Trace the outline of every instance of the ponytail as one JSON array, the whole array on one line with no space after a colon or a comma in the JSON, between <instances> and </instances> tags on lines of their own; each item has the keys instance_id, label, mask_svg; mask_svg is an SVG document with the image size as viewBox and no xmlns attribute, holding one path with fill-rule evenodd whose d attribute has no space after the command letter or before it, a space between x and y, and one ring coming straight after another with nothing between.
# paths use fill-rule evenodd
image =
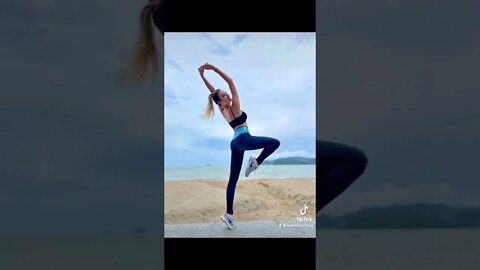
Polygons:
<instances>
[{"instance_id":1,"label":"ponytail","mask_svg":"<svg viewBox=\"0 0 480 270\"><path fill-rule=\"evenodd\" d=\"M145 6L142 10L140 17L140 33L138 39L136 48L131 66L131 76L135 82L139 82L145 78L146 73L150 73L153 79L158 69L158 64L157 53L155 45L154 34L152 23L152 16L153 12L156 7L150 4Z\"/></svg>"},{"instance_id":2,"label":"ponytail","mask_svg":"<svg viewBox=\"0 0 480 270\"><path fill-rule=\"evenodd\" d=\"M204 118L212 118L214 115L213 98L213 94L209 94L208 99L208 103L204 113Z\"/></svg>"}]
</instances>

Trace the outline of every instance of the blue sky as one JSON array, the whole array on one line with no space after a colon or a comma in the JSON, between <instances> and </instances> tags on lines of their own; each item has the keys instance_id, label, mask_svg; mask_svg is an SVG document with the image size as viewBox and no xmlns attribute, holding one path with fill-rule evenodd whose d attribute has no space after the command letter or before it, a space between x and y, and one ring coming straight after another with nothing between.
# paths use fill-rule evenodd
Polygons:
<instances>
[{"instance_id":1,"label":"blue sky","mask_svg":"<svg viewBox=\"0 0 480 270\"><path fill-rule=\"evenodd\" d=\"M198 67L206 62L215 65L234 79L240 97L242 110L248 114L248 124L252 135L275 137L281 141L281 146L270 158L272 159L291 156L315 156L315 33L166 33L164 42L165 64L165 166L202 166L206 164L224 166L230 163L230 151L229 144L234 132L216 108L214 119L203 119L202 114L207 104L208 91L198 73ZM214 87L229 91L228 86L221 77L211 71L206 71L205 75ZM245 160L251 155L258 155L260 150L245 153Z\"/></svg>"}]
</instances>

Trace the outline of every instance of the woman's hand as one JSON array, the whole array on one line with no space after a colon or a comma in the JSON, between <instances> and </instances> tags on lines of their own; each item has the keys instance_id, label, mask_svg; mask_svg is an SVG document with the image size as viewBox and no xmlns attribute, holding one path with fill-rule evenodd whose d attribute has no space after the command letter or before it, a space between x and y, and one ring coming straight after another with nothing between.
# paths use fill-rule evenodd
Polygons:
<instances>
[{"instance_id":1,"label":"woman's hand","mask_svg":"<svg viewBox=\"0 0 480 270\"><path fill-rule=\"evenodd\" d=\"M205 68L203 69L210 70L214 70L218 69L214 66L210 64L206 63L203 67Z\"/></svg>"}]
</instances>

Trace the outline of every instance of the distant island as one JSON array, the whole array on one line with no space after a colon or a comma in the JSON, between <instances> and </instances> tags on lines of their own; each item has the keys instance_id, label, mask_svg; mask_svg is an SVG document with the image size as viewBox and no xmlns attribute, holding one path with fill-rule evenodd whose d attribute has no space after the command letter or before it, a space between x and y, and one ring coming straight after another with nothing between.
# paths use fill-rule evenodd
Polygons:
<instances>
[{"instance_id":1,"label":"distant island","mask_svg":"<svg viewBox=\"0 0 480 270\"><path fill-rule=\"evenodd\" d=\"M396 229L419 228L480 228L480 208L470 208L452 207L435 204L413 204L411 205L396 205L387 207L369 208L356 211L352 213L341 216L337 216L319 215L316 220L317 228L340 229Z\"/></svg>"},{"instance_id":2,"label":"distant island","mask_svg":"<svg viewBox=\"0 0 480 270\"><path fill-rule=\"evenodd\" d=\"M269 165L297 165L312 164L316 164L316 159L314 158L302 157L298 156L296 157L291 157L281 158L273 160L266 160L262 163L264 164Z\"/></svg>"}]
</instances>

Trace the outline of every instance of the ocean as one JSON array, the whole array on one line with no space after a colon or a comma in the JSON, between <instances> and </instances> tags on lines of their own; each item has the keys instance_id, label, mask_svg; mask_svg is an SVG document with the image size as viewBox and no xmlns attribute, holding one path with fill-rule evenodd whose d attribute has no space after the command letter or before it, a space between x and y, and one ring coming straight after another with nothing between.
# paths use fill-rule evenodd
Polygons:
<instances>
[{"instance_id":1,"label":"ocean","mask_svg":"<svg viewBox=\"0 0 480 270\"><path fill-rule=\"evenodd\" d=\"M244 165L242 169L239 180L275 179L298 178L315 178L315 165L262 165L247 178L244 175ZM216 167L199 166L199 167L170 167L165 168L165 181L186 180L228 180L230 169L228 166Z\"/></svg>"}]
</instances>

